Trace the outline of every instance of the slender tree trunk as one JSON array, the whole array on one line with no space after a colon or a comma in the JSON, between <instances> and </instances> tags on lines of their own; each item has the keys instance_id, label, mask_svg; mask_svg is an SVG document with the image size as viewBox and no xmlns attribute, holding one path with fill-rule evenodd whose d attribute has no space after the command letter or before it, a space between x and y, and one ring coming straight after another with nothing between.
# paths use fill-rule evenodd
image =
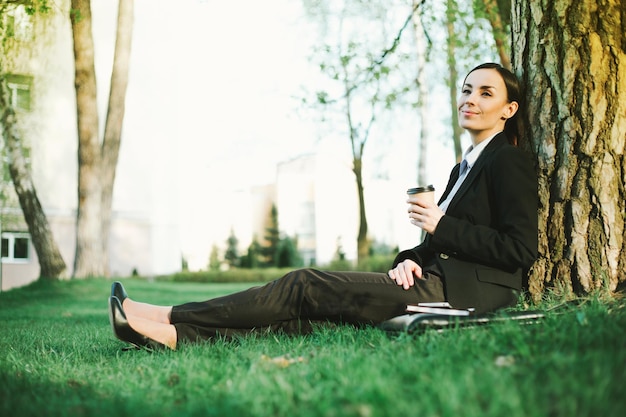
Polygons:
<instances>
[{"instance_id":1,"label":"slender tree trunk","mask_svg":"<svg viewBox=\"0 0 626 417\"><path fill-rule=\"evenodd\" d=\"M344 97L345 103L345 113L347 125L349 129L349 135L353 159L353 173L355 174L359 204L359 227L357 239L357 257L359 262L369 258L370 243L368 235L368 225L365 206L364 189L362 170L364 149L368 138L371 127L375 119L375 114L376 98L372 99L370 104L371 108L370 118L367 127L359 134L353 120L352 109L352 94L353 88L350 84L347 68L347 61L342 62L343 68L343 81L345 93ZM376 97L379 91L377 85Z\"/></svg>"},{"instance_id":2,"label":"slender tree trunk","mask_svg":"<svg viewBox=\"0 0 626 417\"><path fill-rule=\"evenodd\" d=\"M366 216L362 170L362 158L355 158L353 161L353 171L355 175L359 202L359 229L357 239L357 244L358 260L361 261L368 258L369 256L370 243L368 237L368 225Z\"/></svg>"},{"instance_id":3,"label":"slender tree trunk","mask_svg":"<svg viewBox=\"0 0 626 417\"><path fill-rule=\"evenodd\" d=\"M491 26L497 51L500 58L500 62L502 66L508 69L511 69L511 61L506 46L508 36L501 18L497 2L496 0L483 0L487 16Z\"/></svg>"},{"instance_id":4,"label":"slender tree trunk","mask_svg":"<svg viewBox=\"0 0 626 417\"><path fill-rule=\"evenodd\" d=\"M76 247L74 270L74 277L103 276L106 270L102 253L101 203L102 193L101 153L99 135L98 137L99 123L97 105L97 96L91 18L90 0L71 0L72 11L71 18L74 46L75 68L75 84L77 107L78 137L78 201Z\"/></svg>"},{"instance_id":5,"label":"slender tree trunk","mask_svg":"<svg viewBox=\"0 0 626 417\"><path fill-rule=\"evenodd\" d=\"M461 135L463 131L459 126L457 108L457 99L458 91L457 86L458 80L458 76L456 60L456 46L457 42L456 33L454 26L456 20L457 8L456 0L447 0L446 5L447 50L447 61L449 72L449 78L448 82L450 103L451 107L451 117L453 133L453 142L456 160L460 163L463 153L461 146Z\"/></svg>"},{"instance_id":6,"label":"slender tree trunk","mask_svg":"<svg viewBox=\"0 0 626 417\"><path fill-rule=\"evenodd\" d=\"M362 168L362 156L368 133L365 134L365 138L360 141L355 137L355 130L352 122L350 106L350 96L348 91L347 96L347 110L348 124L350 127L350 138L352 146L353 156L353 172L355 175L357 190L359 205L359 228L357 238L357 253L358 261L363 261L369 257L370 244L368 236L368 225L365 204ZM372 114L372 119L370 125L374 117ZM370 132L368 127L367 132Z\"/></svg>"},{"instance_id":7,"label":"slender tree trunk","mask_svg":"<svg viewBox=\"0 0 626 417\"><path fill-rule=\"evenodd\" d=\"M121 134L125 111L125 100L128 80L133 24L134 0L120 0L118 14L116 43L110 89L109 102L105 127L102 154L102 182L101 221L102 234L101 239L102 246L101 251L105 269L105 275L108 275L109 256L108 245L110 233L112 206L112 199L121 140Z\"/></svg>"},{"instance_id":8,"label":"slender tree trunk","mask_svg":"<svg viewBox=\"0 0 626 417\"><path fill-rule=\"evenodd\" d=\"M429 136L428 122L429 114L428 108L429 98L429 87L425 71L427 60L428 48L422 20L422 11L418 4L423 0L413 0L413 9L415 12L412 17L414 33L416 44L417 70L416 85L418 92L418 106L420 125L419 146L417 172L417 184L425 184L429 181L427 165L428 160L427 156Z\"/></svg>"},{"instance_id":9,"label":"slender tree trunk","mask_svg":"<svg viewBox=\"0 0 626 417\"><path fill-rule=\"evenodd\" d=\"M539 3L528 0L517 0L513 8L513 63L525 86L528 105L526 120L528 141L524 145L536 155L538 167L540 203L539 216L540 256L529 276L530 293L538 299L548 286L585 294L600 288L613 291L619 283L626 280L625 220L626 198L626 162L624 154L626 137L626 0L557 0Z\"/></svg>"},{"instance_id":10,"label":"slender tree trunk","mask_svg":"<svg viewBox=\"0 0 626 417\"><path fill-rule=\"evenodd\" d=\"M57 246L45 214L39 200L22 151L20 136L16 128L17 124L15 114L8 98L9 92L4 77L0 78L1 87L0 102L0 124L9 159L8 164L10 173L30 235L38 257L40 268L40 278L54 279L64 277L66 270L66 265Z\"/></svg>"}]
</instances>

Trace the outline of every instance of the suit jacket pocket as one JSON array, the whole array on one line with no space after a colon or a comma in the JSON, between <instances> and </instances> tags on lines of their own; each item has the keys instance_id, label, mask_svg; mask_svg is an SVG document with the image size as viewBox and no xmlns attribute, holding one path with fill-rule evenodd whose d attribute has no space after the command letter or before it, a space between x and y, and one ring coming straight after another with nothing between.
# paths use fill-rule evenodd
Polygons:
<instances>
[{"instance_id":1,"label":"suit jacket pocket","mask_svg":"<svg viewBox=\"0 0 626 417\"><path fill-rule=\"evenodd\" d=\"M522 278L520 269L512 273L506 272L501 270L481 267L476 269L476 274L479 281L504 286L515 289L521 289Z\"/></svg>"}]
</instances>

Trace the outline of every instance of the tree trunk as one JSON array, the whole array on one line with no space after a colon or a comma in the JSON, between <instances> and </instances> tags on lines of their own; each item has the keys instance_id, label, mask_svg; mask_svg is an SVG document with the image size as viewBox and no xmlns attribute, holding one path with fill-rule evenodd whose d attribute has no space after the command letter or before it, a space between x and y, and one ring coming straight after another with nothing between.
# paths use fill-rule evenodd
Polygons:
<instances>
[{"instance_id":1,"label":"tree trunk","mask_svg":"<svg viewBox=\"0 0 626 417\"><path fill-rule=\"evenodd\" d=\"M75 68L75 84L77 108L78 138L78 197L76 247L74 270L74 277L104 276L105 268L102 253L101 203L102 177L100 167L100 142L98 134L99 126L97 107L97 96L91 18L90 0L71 0L71 20L74 46Z\"/></svg>"},{"instance_id":2,"label":"tree trunk","mask_svg":"<svg viewBox=\"0 0 626 417\"><path fill-rule=\"evenodd\" d=\"M0 123L5 144L7 149L9 170L32 241L34 247L38 257L40 268L40 278L54 279L63 277L66 271L66 266L54 239L45 214L40 203L25 160L21 145L20 136L16 128L16 117L9 100L9 93L4 77L1 81L0 108L2 112L0 116Z\"/></svg>"},{"instance_id":3,"label":"tree trunk","mask_svg":"<svg viewBox=\"0 0 626 417\"><path fill-rule=\"evenodd\" d=\"M74 269L74 277L108 276L108 245L111 219L112 197L120 145L125 106L125 98L128 80L130 50L133 21L133 0L119 0L117 35L104 137L101 144L99 136L99 124L97 108L97 95L94 58L94 46L92 33L90 0L72 0L71 15L75 63L75 80L79 145L78 146L78 200L76 250Z\"/></svg>"},{"instance_id":4,"label":"tree trunk","mask_svg":"<svg viewBox=\"0 0 626 417\"><path fill-rule=\"evenodd\" d=\"M457 8L456 0L447 0L446 5L447 50L447 61L449 72L449 78L448 82L450 103L451 107L451 117L453 133L453 144L457 163L461 161L463 153L461 146L461 135L463 131L460 127L458 122L457 103L457 99L458 91L457 87L458 79L458 74L456 66L456 46L457 42L454 24L456 20Z\"/></svg>"},{"instance_id":5,"label":"tree trunk","mask_svg":"<svg viewBox=\"0 0 626 417\"><path fill-rule=\"evenodd\" d=\"M548 286L575 293L588 293L598 289L613 290L626 279L625 222L626 163L624 153L626 142L626 19L626 1L556 0L552 2L535 2L528 0L519 0L514 3L512 20L513 46L513 63L525 86L528 109L525 122L527 129L527 142L521 143L535 154L538 166L540 207L539 214L540 257L531 271L529 278L530 293L538 299Z\"/></svg>"},{"instance_id":6,"label":"tree trunk","mask_svg":"<svg viewBox=\"0 0 626 417\"><path fill-rule=\"evenodd\" d=\"M413 0L413 8L414 12L412 17L415 41L416 43L417 75L415 81L418 92L418 104L420 125L419 146L417 172L417 185L423 185L428 182L427 157L429 134L428 124L429 116L428 106L429 100L429 87L425 70L427 61L428 47L422 21L422 10L417 4L423 0Z\"/></svg>"},{"instance_id":7,"label":"tree trunk","mask_svg":"<svg viewBox=\"0 0 626 417\"><path fill-rule=\"evenodd\" d=\"M356 181L359 204L359 228L357 238L357 256L358 262L361 262L369 257L370 243L368 235L368 227L365 204L363 178L362 171L364 147L368 140L371 127L375 120L375 108L378 100L379 84L377 84L376 93L370 103L370 117L367 126L363 129L357 129L353 119L352 108L352 94L353 88L349 81L349 74L347 68L348 60L342 60L342 73L345 95L344 94L346 123L348 127L353 160L353 171Z\"/></svg>"},{"instance_id":8,"label":"tree trunk","mask_svg":"<svg viewBox=\"0 0 626 417\"><path fill-rule=\"evenodd\" d=\"M120 0L118 14L116 43L111 80L107 117L105 127L102 154L102 182L101 219L102 234L100 239L102 246L101 251L105 269L104 274L108 276L109 253L108 246L110 233L112 206L112 199L121 140L121 134L125 111L125 100L128 81L133 22L134 0Z\"/></svg>"},{"instance_id":9,"label":"tree trunk","mask_svg":"<svg viewBox=\"0 0 626 417\"><path fill-rule=\"evenodd\" d=\"M353 170L356 180L359 204L359 229L357 239L357 252L358 260L361 261L369 257L369 250L370 248L368 236L368 225L366 216L362 170L362 158L353 158Z\"/></svg>"},{"instance_id":10,"label":"tree trunk","mask_svg":"<svg viewBox=\"0 0 626 417\"><path fill-rule=\"evenodd\" d=\"M498 5L496 0L483 0L483 2L487 16L491 26L497 51L500 58L500 62L502 66L508 69L511 69L511 63L509 55L506 49L506 47L508 36L501 18Z\"/></svg>"}]
</instances>

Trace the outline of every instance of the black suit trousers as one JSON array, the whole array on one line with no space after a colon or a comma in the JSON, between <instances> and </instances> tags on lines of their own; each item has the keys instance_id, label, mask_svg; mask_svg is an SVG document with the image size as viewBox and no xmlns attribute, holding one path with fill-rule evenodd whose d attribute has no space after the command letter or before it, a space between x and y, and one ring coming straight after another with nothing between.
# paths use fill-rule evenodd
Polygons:
<instances>
[{"instance_id":1,"label":"black suit trousers","mask_svg":"<svg viewBox=\"0 0 626 417\"><path fill-rule=\"evenodd\" d=\"M424 273L425 279L416 279L416 284L406 291L383 273L353 272L330 272L311 269L301 269L290 272L281 278L262 286L255 287L236 293L200 302L192 302L172 307L171 322L175 327L179 341L194 341L218 337L223 338L263 331L278 331L301 334L311 332L314 323L324 322L352 324L358 326L376 324L388 319L405 313L406 305L421 302L445 301L442 281L437 275Z\"/></svg>"}]
</instances>

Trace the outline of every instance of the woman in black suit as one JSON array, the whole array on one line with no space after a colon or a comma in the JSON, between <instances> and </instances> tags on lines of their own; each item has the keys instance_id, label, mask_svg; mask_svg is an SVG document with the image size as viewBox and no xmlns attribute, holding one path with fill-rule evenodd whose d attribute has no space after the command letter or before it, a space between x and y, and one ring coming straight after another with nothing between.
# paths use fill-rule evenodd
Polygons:
<instances>
[{"instance_id":1,"label":"woman in black suit","mask_svg":"<svg viewBox=\"0 0 626 417\"><path fill-rule=\"evenodd\" d=\"M471 135L472 147L464 154L464 161L453 168L447 187L438 204L420 203L414 198L408 198L410 222L427 232L426 239L417 247L399 253L389 273L332 272L309 269L296 270L272 282L237 293L201 302L193 302L175 306L156 306L131 300L119 281L113 284L109 301L109 316L114 333L119 339L137 346L176 348L181 341L196 341L266 330L302 333L310 331L312 322L332 322L359 325L376 324L404 313L407 304L447 301L455 308L473 308L479 314L515 304L525 270L531 266L537 255L537 180L530 158L516 147L521 95L516 77L498 64L484 64L475 68L466 76L458 104L459 123Z\"/></svg>"}]
</instances>

